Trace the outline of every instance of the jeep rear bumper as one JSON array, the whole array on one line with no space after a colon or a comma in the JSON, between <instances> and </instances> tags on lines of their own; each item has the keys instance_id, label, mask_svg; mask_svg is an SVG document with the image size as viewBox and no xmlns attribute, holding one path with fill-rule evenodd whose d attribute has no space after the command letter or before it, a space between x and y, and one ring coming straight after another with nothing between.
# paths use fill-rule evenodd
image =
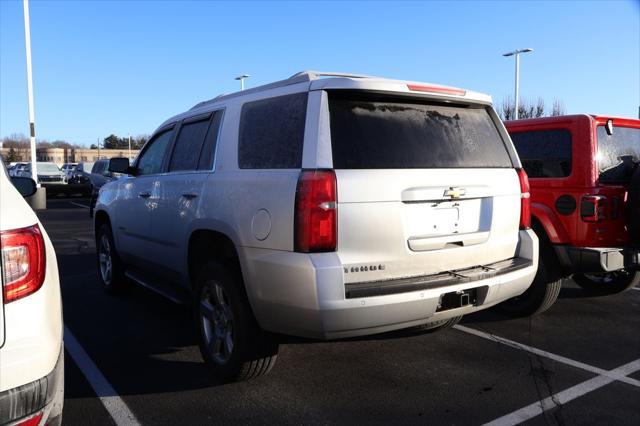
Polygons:
<instances>
[{"instance_id":1,"label":"jeep rear bumper","mask_svg":"<svg viewBox=\"0 0 640 426\"><path fill-rule=\"evenodd\" d=\"M624 269L629 270L635 270L640 269L640 249L636 248L607 248L575 247L563 245L556 245L554 248L561 265L568 273L593 273L610 272Z\"/></svg>"}]
</instances>

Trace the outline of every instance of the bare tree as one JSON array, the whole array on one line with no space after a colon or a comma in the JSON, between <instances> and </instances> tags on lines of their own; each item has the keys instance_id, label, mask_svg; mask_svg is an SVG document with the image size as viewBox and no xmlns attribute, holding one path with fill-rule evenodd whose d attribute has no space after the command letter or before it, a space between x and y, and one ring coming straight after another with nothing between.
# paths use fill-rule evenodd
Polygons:
<instances>
[{"instance_id":1,"label":"bare tree","mask_svg":"<svg viewBox=\"0 0 640 426\"><path fill-rule=\"evenodd\" d=\"M545 103L543 99L539 97L535 102L521 99L518 106L518 119L537 118L547 116L563 115L565 112L564 106L559 100L554 100L553 109L548 115L545 107ZM503 121L507 121L515 119L515 104L510 96L505 97L500 105L498 112Z\"/></svg>"}]
</instances>

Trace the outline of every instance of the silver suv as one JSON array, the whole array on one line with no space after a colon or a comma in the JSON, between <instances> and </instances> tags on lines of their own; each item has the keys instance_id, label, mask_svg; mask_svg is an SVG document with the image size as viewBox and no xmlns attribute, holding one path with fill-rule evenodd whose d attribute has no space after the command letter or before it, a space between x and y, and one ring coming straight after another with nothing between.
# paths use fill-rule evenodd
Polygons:
<instances>
[{"instance_id":1,"label":"silver suv","mask_svg":"<svg viewBox=\"0 0 640 426\"><path fill-rule=\"evenodd\" d=\"M365 335L410 327L441 328L453 325L465 314L481 310L525 292L537 270L538 240L530 228L528 181L508 135L493 109L489 96L455 88L353 75L302 72L282 81L203 102L161 124L131 167L125 158L111 160L110 171L129 174L101 188L95 211L98 262L105 289L115 291L125 285L127 277L177 300L188 298L194 305L202 355L217 375L227 380L249 379L268 372L274 364L278 346L274 333L328 339Z\"/></svg>"}]
</instances>

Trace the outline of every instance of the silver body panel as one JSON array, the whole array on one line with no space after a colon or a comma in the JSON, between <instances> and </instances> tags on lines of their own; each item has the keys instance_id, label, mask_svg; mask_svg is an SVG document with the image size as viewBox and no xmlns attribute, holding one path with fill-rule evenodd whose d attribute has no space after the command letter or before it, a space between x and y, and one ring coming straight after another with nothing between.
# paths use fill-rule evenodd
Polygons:
<instances>
[{"instance_id":1,"label":"silver body panel","mask_svg":"<svg viewBox=\"0 0 640 426\"><path fill-rule=\"evenodd\" d=\"M188 248L190 236L197 230L212 230L226 235L236 247L249 300L260 326L269 331L316 338L338 338L382 332L475 312L525 292L537 271L538 241L532 230L519 231L520 185L514 168L484 169L336 170L338 193L338 243L336 252L309 254L294 252L294 206L299 169L253 170L238 168L238 137L241 108L246 102L294 93L309 92L301 168L333 168L327 89L387 92L434 100L490 105L490 96L469 92L462 96L410 92L405 81L336 77L266 87L205 102L167 121L159 128L208 111L224 109L224 118L218 139L214 170L126 177L103 186L95 209L109 214L116 244L128 263L143 260L169 271L177 284L189 289ZM425 275L495 262L516 257L532 260L529 267L480 281L389 295L348 299L345 295L345 284ZM484 286L489 290L481 305L436 312L441 294ZM489 110L516 168L521 165L507 134L494 111ZM458 186L466 190L459 200L445 196L445 192ZM364 265L385 266L352 274L350 269ZM138 199L139 186L143 186L151 197ZM197 195L189 201L180 196L187 192Z\"/></svg>"}]
</instances>

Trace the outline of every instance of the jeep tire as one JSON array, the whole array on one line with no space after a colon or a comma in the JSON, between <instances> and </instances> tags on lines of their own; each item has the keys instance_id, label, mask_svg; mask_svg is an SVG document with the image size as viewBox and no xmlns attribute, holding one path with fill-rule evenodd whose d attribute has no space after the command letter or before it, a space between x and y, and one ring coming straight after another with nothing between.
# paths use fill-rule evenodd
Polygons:
<instances>
[{"instance_id":1,"label":"jeep tire","mask_svg":"<svg viewBox=\"0 0 640 426\"><path fill-rule=\"evenodd\" d=\"M194 313L201 354L213 375L225 382L229 382L249 380L268 373L275 365L278 349L278 343L271 335L261 330L252 313L244 288L240 272L236 266L213 261L203 267L197 277L194 301Z\"/></svg>"},{"instance_id":2,"label":"jeep tire","mask_svg":"<svg viewBox=\"0 0 640 426\"><path fill-rule=\"evenodd\" d=\"M537 272L531 286L522 294L495 306L495 310L501 313L512 317L531 316L539 314L546 311L554 304L558 297L562 284L562 278L557 260L553 256L553 249L540 237L540 252Z\"/></svg>"},{"instance_id":3,"label":"jeep tire","mask_svg":"<svg viewBox=\"0 0 640 426\"><path fill-rule=\"evenodd\" d=\"M573 277L574 281L582 288L591 293L604 295L609 294L614 294L626 291L640 284L640 271L628 271L623 270L613 272L598 274L575 274Z\"/></svg>"}]
</instances>

